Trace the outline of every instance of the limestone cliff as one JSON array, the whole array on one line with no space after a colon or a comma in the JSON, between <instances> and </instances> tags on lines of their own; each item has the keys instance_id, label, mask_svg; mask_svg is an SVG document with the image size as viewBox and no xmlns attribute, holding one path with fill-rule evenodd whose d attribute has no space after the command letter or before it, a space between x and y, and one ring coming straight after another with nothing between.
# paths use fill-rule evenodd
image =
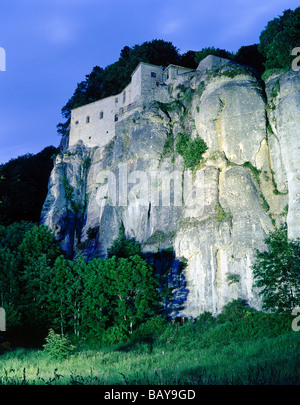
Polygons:
<instances>
[{"instance_id":1,"label":"limestone cliff","mask_svg":"<svg viewBox=\"0 0 300 405\"><path fill-rule=\"evenodd\" d=\"M104 147L88 148L80 141L57 156L49 182L49 192L43 208L41 222L49 226L70 256L80 249L89 257L104 255L118 234L120 224L124 225L127 235L141 242L144 253L152 254L173 247L176 259L170 267L169 282L174 288L174 299L171 304L173 315L196 316L206 310L217 314L226 303L235 298L245 299L253 307L260 308L260 300L253 284L252 266L256 249L264 249L264 238L275 226L287 221L290 238L300 237L300 208L299 204L300 168L299 150L300 146L300 73L292 72L271 76L265 86L251 70L224 59L210 56L201 62L197 70L186 75L169 87L169 100L165 102L150 102L116 125L116 137ZM187 134L193 139L198 135L205 140L208 147L196 172L185 170L182 156L176 152L175 143L178 134ZM182 273L178 274L178 259L186 263Z\"/></svg>"}]
</instances>

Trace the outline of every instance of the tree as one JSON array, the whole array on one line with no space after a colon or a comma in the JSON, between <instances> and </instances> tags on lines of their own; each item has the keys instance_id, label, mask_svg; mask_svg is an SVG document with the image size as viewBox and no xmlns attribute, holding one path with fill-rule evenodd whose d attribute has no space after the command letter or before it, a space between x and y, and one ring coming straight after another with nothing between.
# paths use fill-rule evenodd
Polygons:
<instances>
[{"instance_id":1,"label":"tree","mask_svg":"<svg viewBox=\"0 0 300 405\"><path fill-rule=\"evenodd\" d=\"M265 241L268 250L263 252L257 251L257 256L256 261L253 267L255 281L255 285L261 289L260 293L263 297L263 309L279 312L291 312L292 309L299 305L300 299L300 240L289 240L287 234L287 228L282 226L281 228L276 230L267 237Z\"/></svg>"},{"instance_id":2,"label":"tree","mask_svg":"<svg viewBox=\"0 0 300 405\"><path fill-rule=\"evenodd\" d=\"M22 309L24 304L23 300L24 292L24 286L21 279L21 256L18 249L27 231L33 227L33 223L24 221L19 223L14 223L6 227L0 225L0 306L4 308L6 312L7 322L7 329L9 332L22 325L23 321Z\"/></svg>"},{"instance_id":3,"label":"tree","mask_svg":"<svg viewBox=\"0 0 300 405\"><path fill-rule=\"evenodd\" d=\"M70 293L69 286L72 275L72 262L68 260L61 254L56 260L51 270L50 277L50 281L48 287L47 299L48 305L48 311L51 313L53 321L53 327L59 327L61 336L64 335L68 325L70 309L70 301L69 297Z\"/></svg>"},{"instance_id":4,"label":"tree","mask_svg":"<svg viewBox=\"0 0 300 405\"><path fill-rule=\"evenodd\" d=\"M47 304L48 288L50 281L50 271L57 257L61 254L61 250L54 238L52 233L45 225L34 225L26 232L23 239L18 248L20 256L20 265L21 263L20 277L22 288L22 301L23 314L25 322L32 327L46 326L51 315L47 309Z\"/></svg>"},{"instance_id":5,"label":"tree","mask_svg":"<svg viewBox=\"0 0 300 405\"><path fill-rule=\"evenodd\" d=\"M53 265L56 258L62 253L61 249L56 241L52 232L47 226L43 225L33 225L26 233L19 247L20 252L25 265L25 266L35 262L38 258L45 254L46 260L49 265Z\"/></svg>"},{"instance_id":6,"label":"tree","mask_svg":"<svg viewBox=\"0 0 300 405\"><path fill-rule=\"evenodd\" d=\"M160 304L160 298L158 292L158 282L155 278L153 268L143 259L139 243L136 243L133 238L129 239L125 237L124 227L121 227L119 236L115 241L109 251L107 258L103 259L96 258L91 260L87 265L83 277L84 282L83 297L83 318L84 330L91 330L98 336L102 336L106 330L118 335L120 339L132 332L135 328L157 312Z\"/></svg>"},{"instance_id":7,"label":"tree","mask_svg":"<svg viewBox=\"0 0 300 405\"><path fill-rule=\"evenodd\" d=\"M114 255L111 259L106 259L104 268L108 282L105 286L105 292L110 298L110 314L113 318L115 323L122 328L128 333L132 333L134 327L143 322L151 316L155 314L158 301L158 291L157 293L158 284L153 275L153 269L149 264L138 255L134 255L129 258L117 258Z\"/></svg>"},{"instance_id":8,"label":"tree","mask_svg":"<svg viewBox=\"0 0 300 405\"><path fill-rule=\"evenodd\" d=\"M234 59L237 63L252 67L259 73L263 73L264 69L264 64L266 60L266 58L259 52L258 48L258 44L254 44L252 45L244 46L240 47L236 54L235 53Z\"/></svg>"},{"instance_id":9,"label":"tree","mask_svg":"<svg viewBox=\"0 0 300 405\"><path fill-rule=\"evenodd\" d=\"M92 339L101 339L104 332L111 324L112 320L110 319L111 297L105 291L108 280L108 273L106 270L106 261L99 258L95 258L88 262L85 270L83 274L82 315L82 329L85 336Z\"/></svg>"},{"instance_id":10,"label":"tree","mask_svg":"<svg viewBox=\"0 0 300 405\"><path fill-rule=\"evenodd\" d=\"M291 69L291 65L293 56L291 54L292 49L299 46L299 37L300 15L300 7L298 7L293 11L290 9L284 11L282 15L268 22L267 26L265 28L261 33L259 38L260 40L258 49L266 59L265 66L266 69L279 68L286 68Z\"/></svg>"},{"instance_id":11,"label":"tree","mask_svg":"<svg viewBox=\"0 0 300 405\"><path fill-rule=\"evenodd\" d=\"M86 268L85 260L83 255L79 254L74 261L68 260L62 254L57 258L50 272L51 276L51 279L48 286L48 292L47 296L48 304L48 311L50 312L53 319L53 326L60 328L61 335L64 335L66 331L71 329L76 336L80 335L83 301L83 281Z\"/></svg>"},{"instance_id":12,"label":"tree","mask_svg":"<svg viewBox=\"0 0 300 405\"><path fill-rule=\"evenodd\" d=\"M39 222L42 208L44 202L48 191L48 182L51 171L53 167L53 161L52 156L57 152L57 148L51 146L44 149L39 153L35 155L31 154L27 154L11 160L4 164L0 165L0 224L7 226L15 222L26 221Z\"/></svg>"},{"instance_id":13,"label":"tree","mask_svg":"<svg viewBox=\"0 0 300 405\"><path fill-rule=\"evenodd\" d=\"M141 247L139 243L134 240L134 238L131 238L127 239L125 233L125 229L123 225L122 225L119 230L119 235L117 239L113 242L112 246L108 249L107 256L109 258L115 256L119 258L128 258L131 256L138 255L136 254L141 255Z\"/></svg>"},{"instance_id":14,"label":"tree","mask_svg":"<svg viewBox=\"0 0 300 405\"><path fill-rule=\"evenodd\" d=\"M195 60L196 55L196 51L188 50L190 51L188 51L180 56L179 65L182 66L187 67L192 69L196 69L198 65Z\"/></svg>"}]
</instances>

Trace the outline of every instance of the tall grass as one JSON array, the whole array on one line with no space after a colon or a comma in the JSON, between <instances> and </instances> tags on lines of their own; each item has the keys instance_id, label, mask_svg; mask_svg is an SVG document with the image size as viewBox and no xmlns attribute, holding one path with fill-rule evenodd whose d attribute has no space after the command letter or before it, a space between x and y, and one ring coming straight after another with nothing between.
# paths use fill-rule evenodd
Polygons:
<instances>
[{"instance_id":1,"label":"tall grass","mask_svg":"<svg viewBox=\"0 0 300 405\"><path fill-rule=\"evenodd\" d=\"M246 385L257 384L300 384L300 333L292 331L290 317L281 315L264 314L236 304L215 319L206 313L196 321L189 321L183 324L173 323L166 323L142 338L137 335L125 344L111 347L80 348L66 359L56 360L40 350L17 349L0 355L0 384L53 384L74 385L81 384L92 385L121 384L154 385L169 384L178 385L225 384Z\"/></svg>"}]
</instances>

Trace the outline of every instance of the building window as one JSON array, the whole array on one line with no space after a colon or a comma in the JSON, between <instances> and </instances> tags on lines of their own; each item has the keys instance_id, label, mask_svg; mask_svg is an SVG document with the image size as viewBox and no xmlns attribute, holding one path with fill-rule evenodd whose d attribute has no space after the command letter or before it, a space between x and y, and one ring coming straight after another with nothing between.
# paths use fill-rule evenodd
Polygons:
<instances>
[{"instance_id":1,"label":"building window","mask_svg":"<svg viewBox=\"0 0 300 405\"><path fill-rule=\"evenodd\" d=\"M104 115L102 110L101 112L100 110L99 118L102 119L103 119L103 115Z\"/></svg>"},{"instance_id":2,"label":"building window","mask_svg":"<svg viewBox=\"0 0 300 405\"><path fill-rule=\"evenodd\" d=\"M118 103L118 97L115 98L115 103Z\"/></svg>"},{"instance_id":3,"label":"building window","mask_svg":"<svg viewBox=\"0 0 300 405\"><path fill-rule=\"evenodd\" d=\"M86 123L89 123L90 121L90 116L87 116L86 119Z\"/></svg>"},{"instance_id":4,"label":"building window","mask_svg":"<svg viewBox=\"0 0 300 405\"><path fill-rule=\"evenodd\" d=\"M124 91L123 94L123 105L125 103L126 99L126 91Z\"/></svg>"},{"instance_id":5,"label":"building window","mask_svg":"<svg viewBox=\"0 0 300 405\"><path fill-rule=\"evenodd\" d=\"M78 125L79 123L79 121L75 121L75 125Z\"/></svg>"},{"instance_id":6,"label":"building window","mask_svg":"<svg viewBox=\"0 0 300 405\"><path fill-rule=\"evenodd\" d=\"M116 114L114 120L116 123L118 120L118 114Z\"/></svg>"},{"instance_id":7,"label":"building window","mask_svg":"<svg viewBox=\"0 0 300 405\"><path fill-rule=\"evenodd\" d=\"M155 72L151 72L151 77L157 78L156 77L156 73Z\"/></svg>"}]
</instances>

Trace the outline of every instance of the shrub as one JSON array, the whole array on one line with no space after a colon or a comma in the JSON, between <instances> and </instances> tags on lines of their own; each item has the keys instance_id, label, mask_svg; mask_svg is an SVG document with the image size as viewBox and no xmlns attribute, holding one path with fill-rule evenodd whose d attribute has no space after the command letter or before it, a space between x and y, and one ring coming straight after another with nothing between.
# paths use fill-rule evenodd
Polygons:
<instances>
[{"instance_id":1,"label":"shrub","mask_svg":"<svg viewBox=\"0 0 300 405\"><path fill-rule=\"evenodd\" d=\"M233 320L237 320L244 316L244 315L248 309L248 306L245 301L241 299L237 299L232 301L226 305L224 307L222 311L223 316L225 321L226 320L233 321Z\"/></svg>"},{"instance_id":2,"label":"shrub","mask_svg":"<svg viewBox=\"0 0 300 405\"><path fill-rule=\"evenodd\" d=\"M47 337L46 338L46 344L43 345L44 349L44 351L50 355L52 357L58 359L63 359L68 357L72 353L75 348L69 341L65 336L61 336L60 334L55 333L53 329L50 329Z\"/></svg>"},{"instance_id":3,"label":"shrub","mask_svg":"<svg viewBox=\"0 0 300 405\"><path fill-rule=\"evenodd\" d=\"M176 151L183 157L184 161L185 167L192 170L195 170L203 158L202 157L203 154L208 148L204 140L199 137L199 135L196 136L195 139L192 139L188 136L181 133L177 135L176 146Z\"/></svg>"},{"instance_id":4,"label":"shrub","mask_svg":"<svg viewBox=\"0 0 300 405\"><path fill-rule=\"evenodd\" d=\"M150 337L157 337L164 332L165 329L167 325L167 320L160 316L156 316L152 318L151 318L139 326L137 330L133 333L132 339L135 340L142 340L146 339Z\"/></svg>"},{"instance_id":5,"label":"shrub","mask_svg":"<svg viewBox=\"0 0 300 405\"><path fill-rule=\"evenodd\" d=\"M128 340L128 336L127 332L122 326L116 325L117 326L112 326L107 329L104 333L102 339L104 344L111 345L117 344L120 343L124 343Z\"/></svg>"}]
</instances>

